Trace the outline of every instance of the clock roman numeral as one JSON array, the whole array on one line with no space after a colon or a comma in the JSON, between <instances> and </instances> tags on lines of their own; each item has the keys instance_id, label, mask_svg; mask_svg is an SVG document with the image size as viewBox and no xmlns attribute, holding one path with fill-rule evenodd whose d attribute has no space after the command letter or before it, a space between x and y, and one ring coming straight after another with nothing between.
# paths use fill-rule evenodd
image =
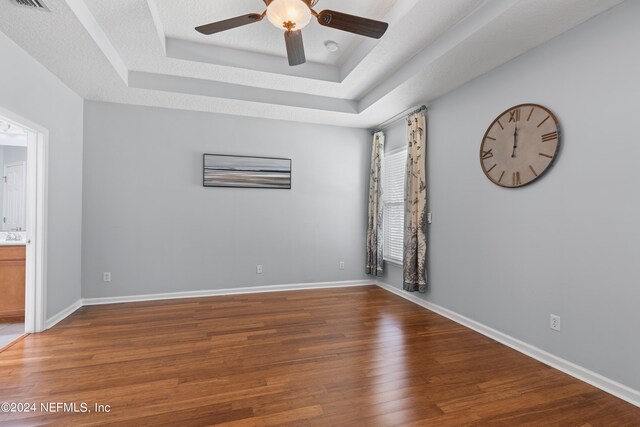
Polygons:
<instances>
[{"instance_id":1,"label":"clock roman numeral","mask_svg":"<svg viewBox=\"0 0 640 427\"><path fill-rule=\"evenodd\" d=\"M547 116L543 121L539 123L537 127L539 128L540 127L551 117L549 116Z\"/></svg>"},{"instance_id":2,"label":"clock roman numeral","mask_svg":"<svg viewBox=\"0 0 640 427\"><path fill-rule=\"evenodd\" d=\"M494 164L488 171L487 169L487 174L491 172L497 165L498 164Z\"/></svg>"},{"instance_id":3,"label":"clock roman numeral","mask_svg":"<svg viewBox=\"0 0 640 427\"><path fill-rule=\"evenodd\" d=\"M496 139L492 137L488 136L487 135L485 139L487 139L491 140L496 141Z\"/></svg>"},{"instance_id":4,"label":"clock roman numeral","mask_svg":"<svg viewBox=\"0 0 640 427\"><path fill-rule=\"evenodd\" d=\"M531 121L530 120L534 111L535 107L532 107L529 114L527 118L527 121Z\"/></svg>"},{"instance_id":5,"label":"clock roman numeral","mask_svg":"<svg viewBox=\"0 0 640 427\"><path fill-rule=\"evenodd\" d=\"M520 172L513 172L512 179L512 185L514 186L521 185L521 181Z\"/></svg>"},{"instance_id":6,"label":"clock roman numeral","mask_svg":"<svg viewBox=\"0 0 640 427\"><path fill-rule=\"evenodd\" d=\"M553 132L542 135L541 140L541 142L547 142L555 140L558 138L558 132L556 131L557 132Z\"/></svg>"},{"instance_id":7,"label":"clock roman numeral","mask_svg":"<svg viewBox=\"0 0 640 427\"><path fill-rule=\"evenodd\" d=\"M503 131L504 129L504 127L500 121L501 120L497 120L498 125L500 126Z\"/></svg>"},{"instance_id":8,"label":"clock roman numeral","mask_svg":"<svg viewBox=\"0 0 640 427\"><path fill-rule=\"evenodd\" d=\"M493 149L489 149L491 150L485 151L483 149L482 154L482 159L485 160L492 158L494 155L492 151L493 151Z\"/></svg>"},{"instance_id":9,"label":"clock roman numeral","mask_svg":"<svg viewBox=\"0 0 640 427\"><path fill-rule=\"evenodd\" d=\"M502 174L501 174L499 179L498 182L499 183L501 182L504 176L506 171L503 171Z\"/></svg>"},{"instance_id":10,"label":"clock roman numeral","mask_svg":"<svg viewBox=\"0 0 640 427\"><path fill-rule=\"evenodd\" d=\"M536 177L538 177L538 175L534 169L532 165L529 165L529 167L531 171L534 175Z\"/></svg>"},{"instance_id":11,"label":"clock roman numeral","mask_svg":"<svg viewBox=\"0 0 640 427\"><path fill-rule=\"evenodd\" d=\"M509 113L510 115L509 119L509 123L513 122L517 122L520 121L520 108L513 110Z\"/></svg>"},{"instance_id":12,"label":"clock roman numeral","mask_svg":"<svg viewBox=\"0 0 640 427\"><path fill-rule=\"evenodd\" d=\"M540 156L545 157L551 159L553 159L553 157L554 156L543 153L539 153Z\"/></svg>"}]
</instances>

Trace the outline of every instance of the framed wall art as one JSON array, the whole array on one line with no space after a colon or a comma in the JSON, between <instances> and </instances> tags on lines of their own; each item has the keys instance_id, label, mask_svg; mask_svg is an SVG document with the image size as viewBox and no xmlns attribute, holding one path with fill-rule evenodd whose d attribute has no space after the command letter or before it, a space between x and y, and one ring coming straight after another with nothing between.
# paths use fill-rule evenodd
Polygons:
<instances>
[{"instance_id":1,"label":"framed wall art","mask_svg":"<svg viewBox=\"0 0 640 427\"><path fill-rule=\"evenodd\" d=\"M212 187L253 188L276 189L291 189L291 176L292 164L291 159L279 158L257 157L211 154L203 154L203 187Z\"/></svg>"}]
</instances>

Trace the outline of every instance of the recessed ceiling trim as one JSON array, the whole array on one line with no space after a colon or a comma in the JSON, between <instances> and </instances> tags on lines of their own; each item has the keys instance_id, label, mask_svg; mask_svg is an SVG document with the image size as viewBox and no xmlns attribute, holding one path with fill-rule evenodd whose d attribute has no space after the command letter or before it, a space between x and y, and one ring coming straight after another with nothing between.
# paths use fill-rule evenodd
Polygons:
<instances>
[{"instance_id":1,"label":"recessed ceiling trim","mask_svg":"<svg viewBox=\"0 0 640 427\"><path fill-rule=\"evenodd\" d=\"M365 58L371 54L381 40L362 38L354 49L347 55L343 65L332 65L310 62L301 66L291 67L287 65L286 57L239 50L174 38L166 36L159 12L157 0L146 0L152 15L155 28L161 38L161 47L165 55L171 58L251 70L337 83L342 83L362 62ZM415 6L420 0L396 0L395 6L381 19L393 25L398 24Z\"/></svg>"},{"instance_id":2,"label":"recessed ceiling trim","mask_svg":"<svg viewBox=\"0 0 640 427\"><path fill-rule=\"evenodd\" d=\"M363 38L355 49L346 56L340 69L341 75L341 81L345 80L362 62L373 50L380 41L375 39ZM386 15L383 20L388 23L391 30L397 27L402 28L401 22L411 11L420 0L398 0L395 5Z\"/></svg>"},{"instance_id":3,"label":"recessed ceiling trim","mask_svg":"<svg viewBox=\"0 0 640 427\"><path fill-rule=\"evenodd\" d=\"M386 78L377 86L369 91L359 102L359 110L364 111L379 101L407 81L423 71L426 67L467 39L489 24L516 4L521 0L495 0L490 2L486 2L473 13L441 36L435 42L428 46Z\"/></svg>"},{"instance_id":4,"label":"recessed ceiling trim","mask_svg":"<svg viewBox=\"0 0 640 427\"><path fill-rule=\"evenodd\" d=\"M159 49L161 40L153 21L148 1L163 5L157 0L65 0L47 14L34 13L26 8L6 7L0 15L0 38L9 37L85 99L101 101L297 121L360 127L372 126L413 105L427 103L605 10L623 2L619 0L549 0L533 2L526 0L457 0L465 4L451 7L450 0L417 1L414 9L397 23L387 38L377 45L348 78L340 84L263 72L167 58ZM501 14L493 10L510 4L516 4ZM96 14L93 20L84 15L88 9ZM332 66L339 68L347 65L339 61ZM202 0L203 4L214 4L216 0ZM359 49L359 45L351 45L350 52ZM189 0L163 0L171 3ZM44 33L41 28L56 28ZM447 25L435 25L443 19ZM101 32L95 21L105 28ZM121 84L130 79L130 85ZM230 0L224 4L236 4Z\"/></svg>"},{"instance_id":5,"label":"recessed ceiling trim","mask_svg":"<svg viewBox=\"0 0 640 427\"><path fill-rule=\"evenodd\" d=\"M154 26L156 30L161 47L163 55L167 56L166 55L166 40L165 36L164 27L161 20L159 11L158 6L155 0L147 0L147 4L151 13L152 18Z\"/></svg>"},{"instance_id":6,"label":"recessed ceiling trim","mask_svg":"<svg viewBox=\"0 0 640 427\"><path fill-rule=\"evenodd\" d=\"M73 12L114 68L122 80L127 84L128 72L128 68L112 44L83 0L65 0L72 12Z\"/></svg>"},{"instance_id":7,"label":"recessed ceiling trim","mask_svg":"<svg viewBox=\"0 0 640 427\"><path fill-rule=\"evenodd\" d=\"M339 68L331 65L309 62L296 67L290 67L285 57L253 52L170 38L166 38L166 56L171 58L212 64L236 68L240 68L277 74L338 83L341 82Z\"/></svg>"},{"instance_id":8,"label":"recessed ceiling trim","mask_svg":"<svg viewBox=\"0 0 640 427\"><path fill-rule=\"evenodd\" d=\"M215 81L142 72L131 71L128 78L129 87L194 95L206 97L239 100L267 104L302 108L352 114L359 114L357 101L311 95L301 95L293 92L251 87Z\"/></svg>"}]
</instances>

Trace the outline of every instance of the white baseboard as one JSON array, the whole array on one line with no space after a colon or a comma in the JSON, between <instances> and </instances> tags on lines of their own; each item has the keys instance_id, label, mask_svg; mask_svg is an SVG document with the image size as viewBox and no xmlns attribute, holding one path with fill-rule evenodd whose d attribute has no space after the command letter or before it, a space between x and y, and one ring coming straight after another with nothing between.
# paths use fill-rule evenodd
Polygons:
<instances>
[{"instance_id":1,"label":"white baseboard","mask_svg":"<svg viewBox=\"0 0 640 427\"><path fill-rule=\"evenodd\" d=\"M417 296L413 293L407 292L386 283L378 281L376 285L384 289L451 320L516 350L545 364L583 381L634 405L640 407L640 391L631 388L571 362L540 349L471 319L438 305L429 302Z\"/></svg>"},{"instance_id":2,"label":"white baseboard","mask_svg":"<svg viewBox=\"0 0 640 427\"><path fill-rule=\"evenodd\" d=\"M46 320L45 325L45 329L48 329L54 326L58 323L63 320L70 315L83 306L82 300L78 300L53 316Z\"/></svg>"},{"instance_id":3,"label":"white baseboard","mask_svg":"<svg viewBox=\"0 0 640 427\"><path fill-rule=\"evenodd\" d=\"M255 293L274 292L315 289L321 289L373 285L377 284L375 280L355 280L351 281L323 282L259 286L209 290L179 292L128 296L91 298L84 298L81 305L98 305L119 303L161 300L191 298L215 296L247 294Z\"/></svg>"},{"instance_id":4,"label":"white baseboard","mask_svg":"<svg viewBox=\"0 0 640 427\"><path fill-rule=\"evenodd\" d=\"M213 296L232 295L271 292L316 289L336 288L375 285L375 280L354 280L347 281L305 283L234 288L210 290L194 291L128 296L93 298L85 298L77 301L50 318L46 322L45 329L49 329L70 315L82 306L98 305L133 302L190 298Z\"/></svg>"}]
</instances>

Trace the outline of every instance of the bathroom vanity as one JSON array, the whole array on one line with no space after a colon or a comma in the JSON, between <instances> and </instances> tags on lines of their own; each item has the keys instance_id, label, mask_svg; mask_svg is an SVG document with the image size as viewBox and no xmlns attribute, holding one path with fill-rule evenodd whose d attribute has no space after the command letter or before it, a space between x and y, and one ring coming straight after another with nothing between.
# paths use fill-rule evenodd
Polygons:
<instances>
[{"instance_id":1,"label":"bathroom vanity","mask_svg":"<svg viewBox=\"0 0 640 427\"><path fill-rule=\"evenodd\" d=\"M25 295L25 273L26 249L24 242L12 244L9 242L3 242L0 246L0 290L1 294L0 303L0 318L5 319L14 318L21 321L24 317Z\"/></svg>"},{"instance_id":2,"label":"bathroom vanity","mask_svg":"<svg viewBox=\"0 0 640 427\"><path fill-rule=\"evenodd\" d=\"M27 185L27 133L22 129L11 124L0 128L0 136L3 141L0 145L0 207L0 323L8 323L21 322L24 317L25 306L26 270L26 261Z\"/></svg>"}]
</instances>

